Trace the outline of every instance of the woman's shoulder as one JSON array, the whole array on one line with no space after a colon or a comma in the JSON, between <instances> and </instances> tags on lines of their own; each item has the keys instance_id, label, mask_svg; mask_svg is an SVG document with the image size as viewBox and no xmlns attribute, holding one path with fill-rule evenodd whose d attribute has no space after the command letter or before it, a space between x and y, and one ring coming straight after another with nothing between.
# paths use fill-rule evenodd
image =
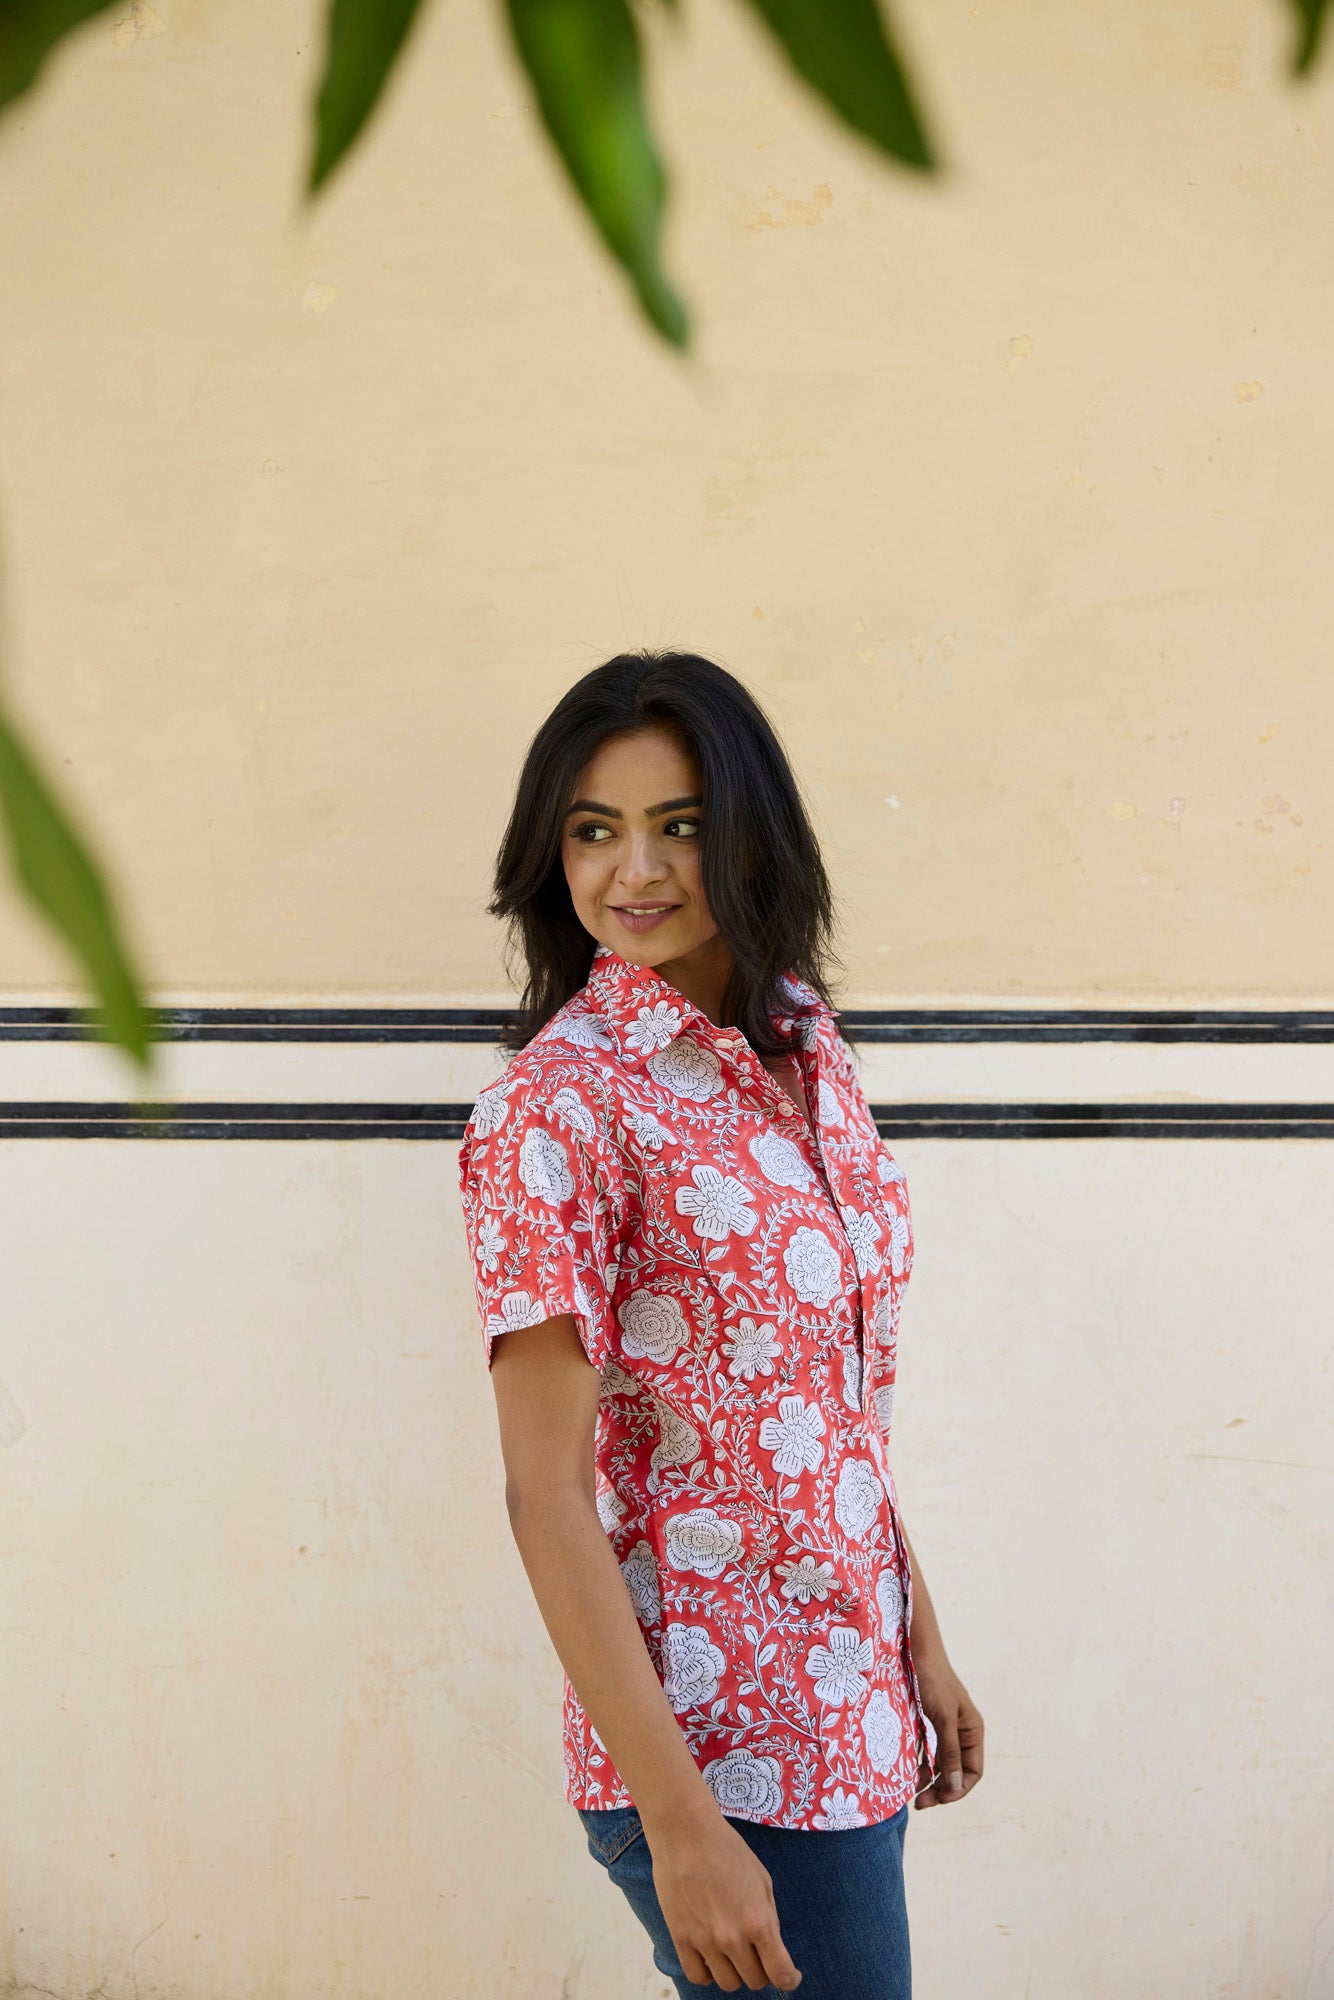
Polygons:
<instances>
[{"instance_id":1,"label":"woman's shoulder","mask_svg":"<svg viewBox=\"0 0 1334 2000\"><path fill-rule=\"evenodd\" d=\"M526 1125L556 1123L592 1142L607 1130L616 1107L615 1076L620 1066L614 1043L596 1014L575 996L525 1045L510 1056L501 1073L480 1092L464 1131L465 1148L507 1126L511 1134Z\"/></svg>"}]
</instances>

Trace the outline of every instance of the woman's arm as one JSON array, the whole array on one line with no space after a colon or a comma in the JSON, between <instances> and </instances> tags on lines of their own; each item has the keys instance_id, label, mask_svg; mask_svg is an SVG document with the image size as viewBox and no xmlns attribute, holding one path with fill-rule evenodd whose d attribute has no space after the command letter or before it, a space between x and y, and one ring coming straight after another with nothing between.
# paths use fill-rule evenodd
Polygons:
<instances>
[{"instance_id":1,"label":"woman's arm","mask_svg":"<svg viewBox=\"0 0 1334 2000\"><path fill-rule=\"evenodd\" d=\"M938 1734L936 1758L938 1773L934 1783L914 1800L918 1809L962 1799L983 1775L984 1724L982 1718L947 1658L936 1614L919 1564L900 1518L900 1526L912 1571L913 1603L910 1649L924 1708Z\"/></svg>"},{"instance_id":2,"label":"woman's arm","mask_svg":"<svg viewBox=\"0 0 1334 2000\"><path fill-rule=\"evenodd\" d=\"M688 1978L701 1985L795 1988L801 1978L781 1940L769 1873L723 1816L691 1753L652 1663L613 1549L596 1512L594 1446L600 1376L587 1360L573 1317L563 1316L530 1328L507 1330L496 1342L491 1368L506 1474L506 1502L512 1531L548 1634L580 1702L635 1803L649 1845L659 1903Z\"/></svg>"}]
</instances>

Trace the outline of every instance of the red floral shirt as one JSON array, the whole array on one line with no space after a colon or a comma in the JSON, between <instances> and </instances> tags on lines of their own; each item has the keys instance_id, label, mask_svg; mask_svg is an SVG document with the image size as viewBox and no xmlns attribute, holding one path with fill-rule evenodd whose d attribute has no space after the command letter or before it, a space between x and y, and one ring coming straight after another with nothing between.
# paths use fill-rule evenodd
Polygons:
<instances>
[{"instance_id":1,"label":"red floral shirt","mask_svg":"<svg viewBox=\"0 0 1334 2000\"><path fill-rule=\"evenodd\" d=\"M889 1818L931 1777L935 1744L910 1659L911 1580L886 1447L893 1401L897 1319L913 1251L904 1177L879 1137L834 1015L810 987L789 977L779 1031L790 1039L816 1130L735 1030L720 1029L659 975L598 946L588 981L478 1098L461 1146L460 1184L489 1366L496 1335L570 1313L600 1382L595 1471L598 1507L655 1666L692 1753L724 1814L793 1829L844 1829ZM583 1810L634 1804L566 1677L563 1710L566 1798Z\"/></svg>"}]
</instances>

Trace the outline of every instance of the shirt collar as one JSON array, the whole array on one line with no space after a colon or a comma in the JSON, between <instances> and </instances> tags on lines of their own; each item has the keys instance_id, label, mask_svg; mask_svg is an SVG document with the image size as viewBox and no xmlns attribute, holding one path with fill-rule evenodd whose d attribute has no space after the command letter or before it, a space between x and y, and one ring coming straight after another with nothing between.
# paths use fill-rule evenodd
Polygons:
<instances>
[{"instance_id":1,"label":"shirt collar","mask_svg":"<svg viewBox=\"0 0 1334 2000\"><path fill-rule=\"evenodd\" d=\"M668 1045L688 1029L715 1041L730 1033L714 1024L705 1013L652 968L631 963L602 943L597 944L583 998L611 1034L622 1061L635 1064ZM835 1019L834 1011L813 988L791 974L783 974L780 982L782 999L772 1018L781 1032L790 1032L799 1021L811 1019L821 1022Z\"/></svg>"}]
</instances>

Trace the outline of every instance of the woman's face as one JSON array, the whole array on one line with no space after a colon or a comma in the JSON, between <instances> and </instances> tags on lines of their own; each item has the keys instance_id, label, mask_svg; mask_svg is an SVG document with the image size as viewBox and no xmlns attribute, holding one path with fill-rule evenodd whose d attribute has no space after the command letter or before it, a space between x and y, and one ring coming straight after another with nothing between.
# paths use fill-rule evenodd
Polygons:
<instances>
[{"instance_id":1,"label":"woman's face","mask_svg":"<svg viewBox=\"0 0 1334 2000\"><path fill-rule=\"evenodd\" d=\"M656 968L694 953L718 935L701 888L699 860L701 776L693 759L670 730L652 725L606 739L582 771L563 832L562 860L576 915L593 937L630 962Z\"/></svg>"}]
</instances>

